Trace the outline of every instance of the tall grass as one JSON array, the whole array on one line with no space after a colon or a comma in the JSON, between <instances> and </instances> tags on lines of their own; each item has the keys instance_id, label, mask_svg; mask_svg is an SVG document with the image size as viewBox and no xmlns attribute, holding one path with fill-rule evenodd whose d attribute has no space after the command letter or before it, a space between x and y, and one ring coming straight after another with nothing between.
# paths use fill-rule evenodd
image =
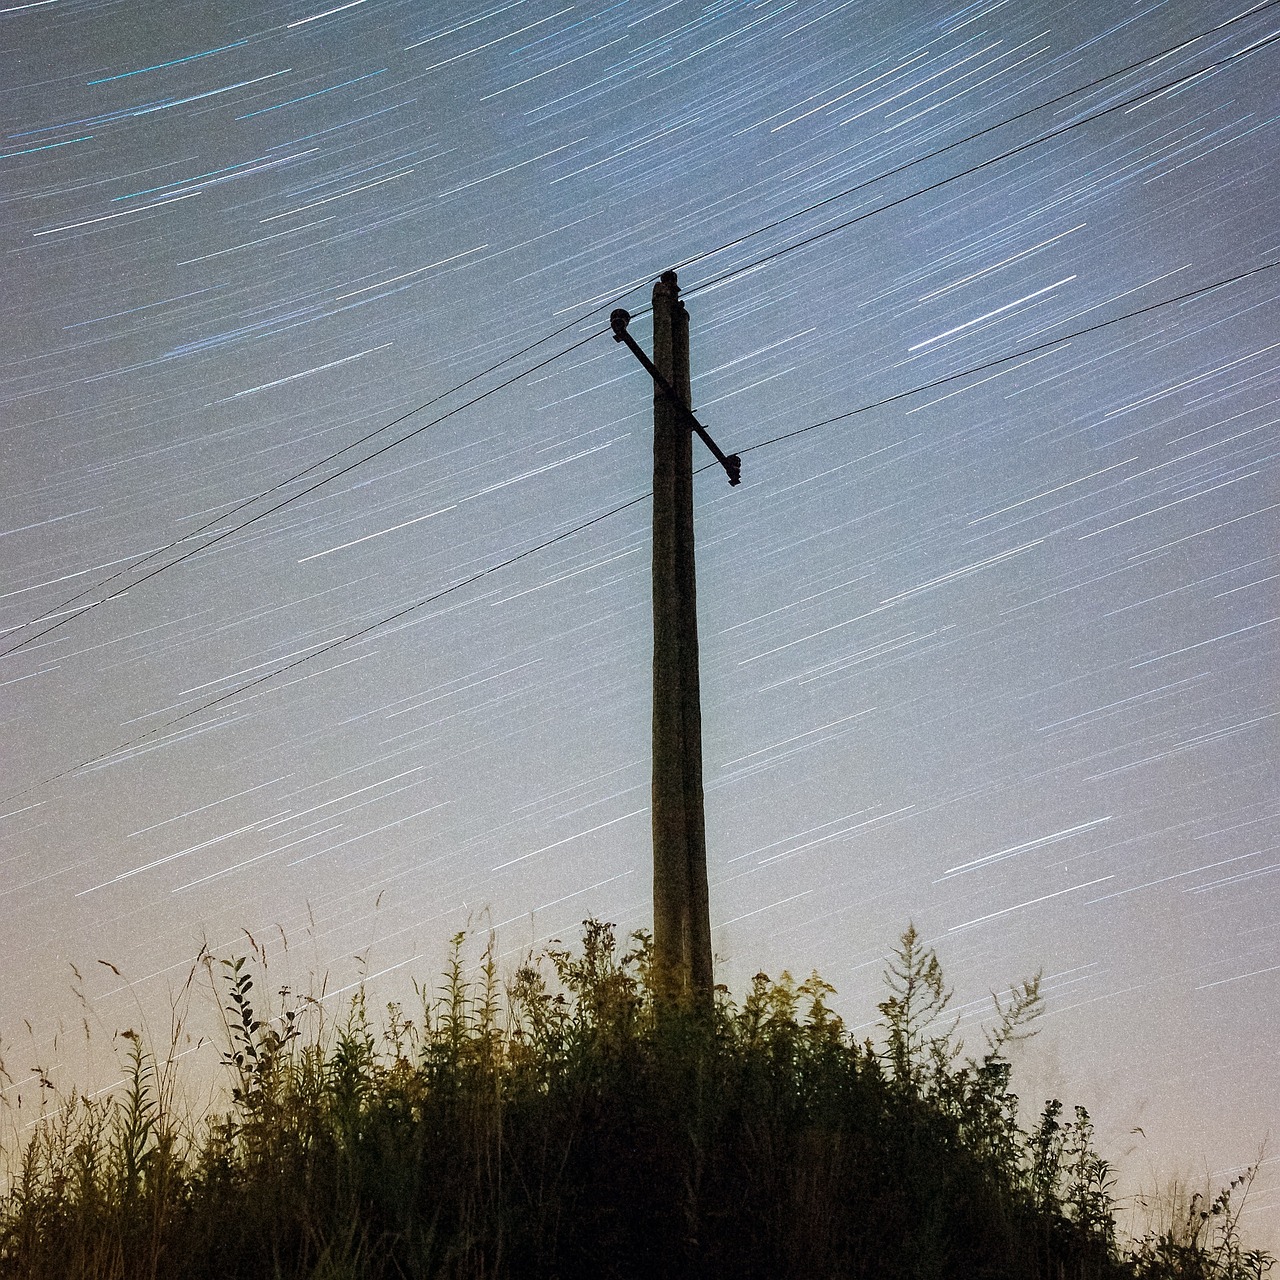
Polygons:
<instances>
[{"instance_id":1,"label":"tall grass","mask_svg":"<svg viewBox=\"0 0 1280 1280\"><path fill-rule=\"evenodd\" d=\"M1034 978L997 1001L981 1052L967 1055L947 1014L949 996L936 955L909 928L888 966L879 1042L854 1040L830 1007L827 983L758 974L740 1003L721 987L710 1017L655 1000L649 938L636 933L620 948L610 925L588 920L577 950L555 945L500 982L491 945L472 979L457 936L439 989L422 991L412 1013L393 1004L375 1018L360 990L336 1023L286 992L268 1009L262 957L206 963L220 994L227 1090L222 1108L193 1116L177 1105L173 1048L160 1060L135 1032L125 1036L126 1081L112 1098L65 1097L10 1155L10 1180L0 1204L0 1277L79 1280L440 1277L460 1280L591 1277L919 1277L1238 1280L1265 1274L1271 1259L1241 1248L1229 1189L1214 1203L1124 1246L1117 1241L1109 1165L1095 1152L1088 1113L1052 1101L1029 1131L1019 1126L1007 1048L1030 1031L1041 1001Z\"/></svg>"}]
</instances>

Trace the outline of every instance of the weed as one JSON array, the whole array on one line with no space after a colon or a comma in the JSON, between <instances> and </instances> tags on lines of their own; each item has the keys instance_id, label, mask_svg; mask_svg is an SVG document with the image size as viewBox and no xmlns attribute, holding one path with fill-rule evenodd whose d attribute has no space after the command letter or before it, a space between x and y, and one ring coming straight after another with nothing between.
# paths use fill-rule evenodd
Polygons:
<instances>
[{"instance_id":1,"label":"weed","mask_svg":"<svg viewBox=\"0 0 1280 1280\"><path fill-rule=\"evenodd\" d=\"M834 990L820 978L757 975L740 1003L721 987L709 1012L655 1000L651 941L641 932L619 944L611 925L587 920L579 948L554 944L500 982L491 938L471 979L464 934L454 939L439 987L418 987L418 1015L394 1005L375 1018L362 988L334 1022L283 989L269 1002L264 952L206 965L223 1019L226 1104L196 1121L177 1106L174 1046L160 1059L138 1031L123 1032L125 1074L114 1098L67 1097L14 1152L0 1207L0 1280L412 1278L454 1280L567 1280L571 1277L884 1277L1243 1280L1264 1275L1271 1258L1240 1246L1237 1218L1247 1181L1239 1180L1209 1204L1194 1196L1164 1228L1118 1246L1109 1165L1095 1152L1089 1114L1052 1100L1029 1132L1020 1127L1006 1048L1029 1033L1041 1005L1037 978L997 1000L981 1054L964 1055L939 959L910 927L889 961L879 1043L854 1040L828 1003Z\"/></svg>"}]
</instances>

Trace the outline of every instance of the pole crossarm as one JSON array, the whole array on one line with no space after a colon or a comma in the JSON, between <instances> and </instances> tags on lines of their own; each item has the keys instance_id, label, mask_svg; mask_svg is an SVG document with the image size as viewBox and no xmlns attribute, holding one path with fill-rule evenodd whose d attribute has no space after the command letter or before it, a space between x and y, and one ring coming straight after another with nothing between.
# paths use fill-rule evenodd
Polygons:
<instances>
[{"instance_id":1,"label":"pole crossarm","mask_svg":"<svg viewBox=\"0 0 1280 1280\"><path fill-rule=\"evenodd\" d=\"M615 341L625 344L648 372L667 399L706 445L726 472L730 486L739 485L741 478L741 461L739 455L725 455L707 431L681 399L669 381L658 369L627 330L631 317L625 309L618 308L611 313L610 321Z\"/></svg>"}]
</instances>

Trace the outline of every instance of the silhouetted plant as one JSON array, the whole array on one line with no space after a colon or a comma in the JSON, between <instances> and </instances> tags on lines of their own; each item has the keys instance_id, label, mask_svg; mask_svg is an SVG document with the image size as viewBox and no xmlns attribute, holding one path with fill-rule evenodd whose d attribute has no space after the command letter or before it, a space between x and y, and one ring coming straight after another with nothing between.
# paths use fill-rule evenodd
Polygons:
<instances>
[{"instance_id":1,"label":"silhouetted plant","mask_svg":"<svg viewBox=\"0 0 1280 1280\"><path fill-rule=\"evenodd\" d=\"M1167 1207L1171 1218L1165 1228L1152 1230L1130 1244L1126 1257L1132 1274L1140 1280L1162 1280L1170 1276L1182 1280L1260 1280L1275 1266L1275 1259L1265 1251L1245 1249L1239 1235L1239 1215L1257 1171L1256 1164L1246 1169L1210 1200L1200 1191L1188 1197L1176 1188Z\"/></svg>"},{"instance_id":2,"label":"silhouetted plant","mask_svg":"<svg viewBox=\"0 0 1280 1280\"><path fill-rule=\"evenodd\" d=\"M160 1062L139 1033L126 1032L126 1077L114 1100L72 1097L42 1120L16 1152L0 1208L0 1280L336 1277L549 1280L553 1277L884 1277L1243 1280L1263 1275L1271 1259L1239 1244L1237 1182L1209 1205L1195 1198L1175 1223L1118 1247L1108 1163L1095 1153L1089 1114L1051 1101L1029 1133L1019 1127L1007 1047L1030 1032L1041 1005L1038 977L997 998L982 1052L966 1057L938 957L910 927L888 961L880 1043L854 1040L829 1004L833 989L819 977L756 976L740 1004L718 987L711 1016L654 999L650 937L636 932L620 948L611 925L587 920L579 948L554 944L500 983L491 939L470 979L464 934L455 936L439 988L420 987L417 1017L392 1004L376 1019L361 988L334 1022L319 1004L279 991L276 1012L265 999L265 953L209 964L224 1021L227 1106L195 1122L180 1115L173 1099L173 1050Z\"/></svg>"}]
</instances>

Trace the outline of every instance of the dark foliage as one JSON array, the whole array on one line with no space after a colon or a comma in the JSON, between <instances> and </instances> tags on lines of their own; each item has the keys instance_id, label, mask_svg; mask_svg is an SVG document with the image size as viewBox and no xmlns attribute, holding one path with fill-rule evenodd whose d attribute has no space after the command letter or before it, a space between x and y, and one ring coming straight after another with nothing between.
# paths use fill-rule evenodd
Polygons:
<instances>
[{"instance_id":1,"label":"dark foliage","mask_svg":"<svg viewBox=\"0 0 1280 1280\"><path fill-rule=\"evenodd\" d=\"M578 954L555 946L501 991L489 952L476 983L466 981L459 936L442 987L415 1021L393 1006L377 1030L358 995L342 1025L304 1037L298 1005L267 1017L244 959L223 963L230 1110L185 1127L174 1117L168 1072L132 1037L128 1088L114 1101L71 1100L22 1149L0 1212L0 1278L252 1280L427 1277L525 1280L833 1277L1095 1280L1117 1277L1234 1280L1265 1274L1271 1259L1240 1248L1229 1191L1182 1227L1117 1246L1107 1164L1093 1150L1087 1112L1067 1121L1054 1101L1029 1133L1019 1127L1006 1052L1040 1010L1035 979L997 1003L984 1054L967 1058L945 1016L949 997L936 956L908 929L888 968L882 1045L853 1041L829 1007L826 983L759 976L739 1006L721 989L711 1018L654 1003L645 936L620 954L609 926L588 920Z\"/></svg>"}]
</instances>

